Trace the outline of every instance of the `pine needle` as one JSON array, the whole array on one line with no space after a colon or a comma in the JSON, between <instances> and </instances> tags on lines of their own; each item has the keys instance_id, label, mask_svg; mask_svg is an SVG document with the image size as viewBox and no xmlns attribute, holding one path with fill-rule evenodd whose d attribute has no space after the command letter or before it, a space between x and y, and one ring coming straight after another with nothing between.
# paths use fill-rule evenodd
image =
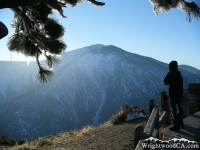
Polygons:
<instances>
[{"instance_id":1,"label":"pine needle","mask_svg":"<svg viewBox=\"0 0 200 150\"><path fill-rule=\"evenodd\" d=\"M54 68L53 67L58 65L61 61L57 58L55 57L57 56L53 56L49 55L50 56L45 55L46 57L46 63L49 68L50 69Z\"/></svg>"},{"instance_id":2,"label":"pine needle","mask_svg":"<svg viewBox=\"0 0 200 150\"><path fill-rule=\"evenodd\" d=\"M41 82L45 82L50 81L51 77L53 76L53 72L45 69L46 68L44 68L40 66L38 74L38 78L40 81Z\"/></svg>"}]
</instances>

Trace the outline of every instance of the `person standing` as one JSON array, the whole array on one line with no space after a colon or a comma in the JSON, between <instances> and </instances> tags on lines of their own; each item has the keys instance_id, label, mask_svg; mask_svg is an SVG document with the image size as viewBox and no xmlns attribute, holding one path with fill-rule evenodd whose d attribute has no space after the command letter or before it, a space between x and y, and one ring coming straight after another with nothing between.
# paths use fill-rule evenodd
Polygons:
<instances>
[{"instance_id":1,"label":"person standing","mask_svg":"<svg viewBox=\"0 0 200 150\"><path fill-rule=\"evenodd\" d=\"M169 92L170 104L172 109L172 113L174 118L173 124L175 125L172 127L168 129L172 130L180 130L180 128L184 129L183 118L183 110L182 106L183 92L183 78L181 74L178 70L178 65L177 61L171 61L169 64L169 72L166 76L164 80L164 84L167 85L169 85ZM177 107L179 112L178 114L177 112Z\"/></svg>"}]
</instances>

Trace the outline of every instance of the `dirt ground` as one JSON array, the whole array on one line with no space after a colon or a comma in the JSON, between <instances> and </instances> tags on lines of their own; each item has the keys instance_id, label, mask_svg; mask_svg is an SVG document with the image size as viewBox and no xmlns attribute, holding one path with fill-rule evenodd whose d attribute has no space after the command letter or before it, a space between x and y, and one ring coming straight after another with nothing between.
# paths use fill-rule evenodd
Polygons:
<instances>
[{"instance_id":1,"label":"dirt ground","mask_svg":"<svg viewBox=\"0 0 200 150\"><path fill-rule=\"evenodd\" d=\"M7 150L133 150L134 148L134 130L138 125L144 126L146 125L147 119L141 118L139 118L128 122L116 125L112 125L108 123L103 124L97 127L91 127L89 126L77 131L61 133L54 136L45 137L37 140L29 142L20 146L8 147L0 147L0 149Z\"/></svg>"}]
</instances>

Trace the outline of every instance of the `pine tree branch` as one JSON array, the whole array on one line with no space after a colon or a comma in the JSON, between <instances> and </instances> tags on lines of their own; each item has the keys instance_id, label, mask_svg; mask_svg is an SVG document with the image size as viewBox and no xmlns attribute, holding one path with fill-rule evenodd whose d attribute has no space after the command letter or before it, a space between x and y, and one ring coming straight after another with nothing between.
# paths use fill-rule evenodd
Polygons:
<instances>
[{"instance_id":1,"label":"pine tree branch","mask_svg":"<svg viewBox=\"0 0 200 150\"><path fill-rule=\"evenodd\" d=\"M41 65L39 61L39 52L36 52L36 61L39 68L40 68Z\"/></svg>"},{"instance_id":2,"label":"pine tree branch","mask_svg":"<svg viewBox=\"0 0 200 150\"><path fill-rule=\"evenodd\" d=\"M9 8L14 11L16 19L17 17L21 23L21 28L26 35L31 34L30 31L31 33L31 28L33 31L33 27L32 23L33 24L26 14L26 11L24 7L20 7L23 9L20 9L19 7L15 7L13 8Z\"/></svg>"},{"instance_id":3,"label":"pine tree branch","mask_svg":"<svg viewBox=\"0 0 200 150\"><path fill-rule=\"evenodd\" d=\"M11 8L21 6L26 6L36 4L40 4L40 3L44 4L48 4L53 3L58 1L56 0L1 0L0 5L0 9L5 8Z\"/></svg>"},{"instance_id":4,"label":"pine tree branch","mask_svg":"<svg viewBox=\"0 0 200 150\"><path fill-rule=\"evenodd\" d=\"M68 17L64 16L63 12L62 7L66 7L64 3L61 3L57 1L56 2L52 2L48 4L48 8L49 7L53 9L56 9L63 18L67 18Z\"/></svg>"},{"instance_id":5,"label":"pine tree branch","mask_svg":"<svg viewBox=\"0 0 200 150\"><path fill-rule=\"evenodd\" d=\"M38 52L36 52L36 60L38 67L38 77L37 77L40 81L41 82L46 82L50 81L51 77L53 76L53 72L49 70L48 70L43 67L42 66L39 61L39 57L40 53Z\"/></svg>"},{"instance_id":6,"label":"pine tree branch","mask_svg":"<svg viewBox=\"0 0 200 150\"><path fill-rule=\"evenodd\" d=\"M60 62L61 61L57 58L56 58L55 54L54 56L45 54L48 52L46 51L45 50L44 54L46 58L46 63L49 69L53 69L53 67L57 66Z\"/></svg>"},{"instance_id":7,"label":"pine tree branch","mask_svg":"<svg viewBox=\"0 0 200 150\"><path fill-rule=\"evenodd\" d=\"M187 13L187 21L191 22L191 21L193 18L198 20L199 18L200 20L200 9L198 5L194 2L193 1L189 2L187 2L184 0L149 0L150 2L153 6L153 11L157 16L159 11L164 12L168 12L170 9L175 8L180 8L183 12Z\"/></svg>"},{"instance_id":8,"label":"pine tree branch","mask_svg":"<svg viewBox=\"0 0 200 150\"><path fill-rule=\"evenodd\" d=\"M92 4L96 6L104 6L105 4L106 3L95 1L97 0L86 0L92 3L90 4Z\"/></svg>"}]
</instances>

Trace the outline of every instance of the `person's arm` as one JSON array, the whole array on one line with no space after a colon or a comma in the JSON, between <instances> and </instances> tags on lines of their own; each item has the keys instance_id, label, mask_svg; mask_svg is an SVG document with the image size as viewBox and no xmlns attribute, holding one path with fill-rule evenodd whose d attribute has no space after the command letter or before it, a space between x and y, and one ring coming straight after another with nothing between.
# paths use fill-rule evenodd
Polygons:
<instances>
[{"instance_id":1,"label":"person's arm","mask_svg":"<svg viewBox=\"0 0 200 150\"><path fill-rule=\"evenodd\" d=\"M183 86L183 78L180 72L181 84L182 88Z\"/></svg>"},{"instance_id":2,"label":"person's arm","mask_svg":"<svg viewBox=\"0 0 200 150\"><path fill-rule=\"evenodd\" d=\"M164 80L164 84L167 85L171 84L170 83L170 73L168 73L165 78Z\"/></svg>"}]
</instances>

